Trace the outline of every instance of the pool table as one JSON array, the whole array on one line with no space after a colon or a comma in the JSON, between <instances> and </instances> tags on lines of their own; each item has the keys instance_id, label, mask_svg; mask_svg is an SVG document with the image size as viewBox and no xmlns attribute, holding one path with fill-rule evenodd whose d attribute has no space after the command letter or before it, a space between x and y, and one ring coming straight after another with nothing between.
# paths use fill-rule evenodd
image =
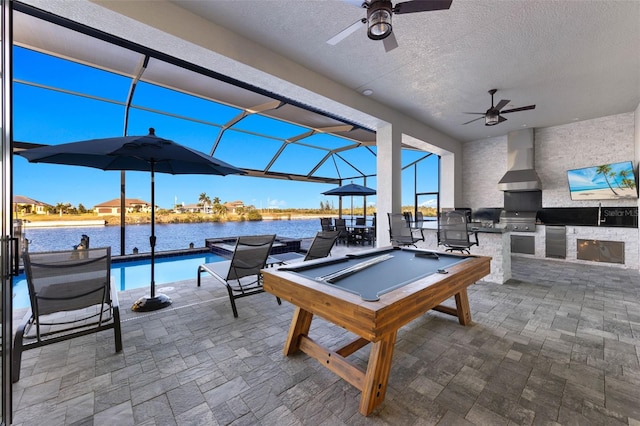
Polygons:
<instances>
[{"instance_id":1,"label":"pool table","mask_svg":"<svg viewBox=\"0 0 640 426\"><path fill-rule=\"evenodd\" d=\"M460 324L467 325L472 321L466 288L490 273L490 257L453 254L414 249L389 247L354 253L343 257L328 258L263 270L263 289L296 306L283 353L289 355L301 351L309 355L362 392L359 410L362 415L368 415L384 400L398 329L431 309L457 316ZM308 336L314 314L355 334L358 338L339 349L327 349ZM371 347L366 372L346 358L369 343ZM440 304L451 297L455 298L456 308Z\"/></svg>"}]
</instances>

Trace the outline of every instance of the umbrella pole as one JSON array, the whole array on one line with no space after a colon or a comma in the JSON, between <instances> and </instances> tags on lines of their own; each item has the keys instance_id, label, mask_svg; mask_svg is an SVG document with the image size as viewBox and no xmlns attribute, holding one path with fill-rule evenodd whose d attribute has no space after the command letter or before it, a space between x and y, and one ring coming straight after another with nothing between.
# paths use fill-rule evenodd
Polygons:
<instances>
[{"instance_id":1,"label":"umbrella pole","mask_svg":"<svg viewBox=\"0 0 640 426\"><path fill-rule=\"evenodd\" d=\"M351 206L351 211L350 218L351 224L353 227L354 222L354 218L353 213L354 215L353 206L353 196L351 196L350 204Z\"/></svg>"},{"instance_id":2,"label":"umbrella pole","mask_svg":"<svg viewBox=\"0 0 640 426\"><path fill-rule=\"evenodd\" d=\"M151 280L150 285L151 289L150 293L152 300L155 296L155 245L156 241L155 232L155 186L154 167L154 163L152 160L151 165L151 233L150 237L151 259L150 269L151 273L150 278Z\"/></svg>"},{"instance_id":3,"label":"umbrella pole","mask_svg":"<svg viewBox=\"0 0 640 426\"><path fill-rule=\"evenodd\" d=\"M151 234L149 239L150 241L151 252L150 267L151 272L150 293L150 297L143 297L137 300L132 307L132 311L151 311L161 309L168 306L172 303L169 297L163 294L155 295L155 245L156 241L155 230L155 177L154 173L155 169L155 163L151 160Z\"/></svg>"}]
</instances>

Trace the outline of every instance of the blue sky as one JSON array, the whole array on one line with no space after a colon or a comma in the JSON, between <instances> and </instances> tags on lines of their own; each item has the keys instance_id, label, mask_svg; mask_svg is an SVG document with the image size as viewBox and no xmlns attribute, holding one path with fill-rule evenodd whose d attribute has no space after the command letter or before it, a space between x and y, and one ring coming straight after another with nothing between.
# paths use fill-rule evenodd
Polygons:
<instances>
[{"instance_id":1,"label":"blue sky","mask_svg":"<svg viewBox=\"0 0 640 426\"><path fill-rule=\"evenodd\" d=\"M53 144L124 135L124 109L121 104L127 97L130 79L16 47L14 60L14 141ZM156 173L156 204L162 208L170 208L176 203L195 204L203 191L211 198L218 197L222 202L239 200L259 208L318 208L321 202L328 201L338 207L338 197L324 196L322 192L332 189L335 185L238 176L172 175ZM128 135L145 135L150 127L155 127L157 135L208 153L219 128L210 124L215 116L215 123L223 123L238 114L238 110L148 84L138 84L133 103L141 107L130 110ZM120 196L120 172L99 170L85 167L45 164L32 164L17 154L14 158L14 195L22 195L50 204L69 203L76 207L81 203L87 208ZM236 166L260 169L282 143L268 138L256 138L245 132L256 132L280 139L302 133L302 128L289 124L274 122L258 115L241 121L235 130L226 133L215 156ZM321 158L321 150L288 149L273 167L278 171L304 173ZM146 172L126 172L126 197L150 201L150 175ZM437 160L433 158L420 165L418 171L418 192L437 192ZM403 173L403 205L413 205L414 171L412 166ZM318 134L312 142L324 147L343 142ZM425 156L424 152L405 152L403 165ZM371 153L354 151L349 161L358 162ZM366 173L375 173L375 162L368 161ZM376 189L376 177L367 179L366 185ZM354 197L354 205L362 206L363 198ZM367 203L374 206L376 197L367 197ZM60 91L45 89L40 85L57 87ZM343 205L347 209L351 199L346 199ZM196 120L185 120L179 117L189 117ZM353 180L359 184L366 184L361 180ZM81 92L89 97L74 95Z\"/></svg>"}]
</instances>

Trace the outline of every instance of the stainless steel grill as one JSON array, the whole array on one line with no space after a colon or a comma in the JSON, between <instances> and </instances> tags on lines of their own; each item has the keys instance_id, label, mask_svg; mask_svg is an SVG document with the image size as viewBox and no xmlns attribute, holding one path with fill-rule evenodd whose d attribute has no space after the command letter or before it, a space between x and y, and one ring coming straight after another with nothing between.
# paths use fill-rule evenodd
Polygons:
<instances>
[{"instance_id":1,"label":"stainless steel grill","mask_svg":"<svg viewBox=\"0 0 640 426\"><path fill-rule=\"evenodd\" d=\"M535 232L536 228L536 211L528 211L524 212L520 211L507 211L503 210L500 215L500 224L504 226L504 228L512 231L523 232Z\"/></svg>"}]
</instances>

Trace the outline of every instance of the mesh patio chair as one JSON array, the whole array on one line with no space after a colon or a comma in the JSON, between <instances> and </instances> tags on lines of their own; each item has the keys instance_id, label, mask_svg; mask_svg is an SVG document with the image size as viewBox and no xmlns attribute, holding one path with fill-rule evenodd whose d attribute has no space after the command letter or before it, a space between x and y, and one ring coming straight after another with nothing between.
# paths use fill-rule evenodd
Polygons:
<instances>
[{"instance_id":1,"label":"mesh patio chair","mask_svg":"<svg viewBox=\"0 0 640 426\"><path fill-rule=\"evenodd\" d=\"M347 228L346 224L346 220L341 218L337 218L334 220L335 230L339 231L338 240L336 240L340 243L344 243L348 246L351 240L350 233Z\"/></svg>"},{"instance_id":2,"label":"mesh patio chair","mask_svg":"<svg viewBox=\"0 0 640 426\"><path fill-rule=\"evenodd\" d=\"M392 244L398 246L412 246L417 247L415 243L421 240L421 239L414 236L404 214L400 213L388 213L390 239Z\"/></svg>"},{"instance_id":3,"label":"mesh patio chair","mask_svg":"<svg viewBox=\"0 0 640 426\"><path fill-rule=\"evenodd\" d=\"M326 218L320 218L321 226L321 230L324 231L330 231L334 230L334 228L332 222L332 218L328 217Z\"/></svg>"},{"instance_id":4,"label":"mesh patio chair","mask_svg":"<svg viewBox=\"0 0 640 426\"><path fill-rule=\"evenodd\" d=\"M122 343L119 308L116 290L111 284L111 248L107 247L78 250L34 253L25 252L23 256L31 307L14 335L13 362L13 382L17 382L20 377L21 360L23 351L109 329L114 329L115 351L119 353L122 349Z\"/></svg>"},{"instance_id":5,"label":"mesh patio chair","mask_svg":"<svg viewBox=\"0 0 640 426\"><path fill-rule=\"evenodd\" d=\"M475 245L479 245L477 232L469 232L466 213L459 211L448 211L440 221L439 234L440 244L446 247L446 251L450 252L457 251L464 253L470 254L470 248Z\"/></svg>"},{"instance_id":6,"label":"mesh patio chair","mask_svg":"<svg viewBox=\"0 0 640 426\"><path fill-rule=\"evenodd\" d=\"M407 223L410 228L414 238L419 241L424 241L425 237L423 232L422 225L423 219L419 223L417 219L414 221L412 212L404 212L403 214ZM422 213L418 212L420 215L422 218Z\"/></svg>"},{"instance_id":7,"label":"mesh patio chair","mask_svg":"<svg viewBox=\"0 0 640 426\"><path fill-rule=\"evenodd\" d=\"M204 264L198 267L197 286L201 287L201 272L207 272L226 285L234 317L238 316L235 300L241 298L264 292L261 271L265 266L275 239L276 235L260 235L258 236L242 236L238 237L231 260ZM277 297L277 302L281 305L281 300Z\"/></svg>"}]
</instances>

